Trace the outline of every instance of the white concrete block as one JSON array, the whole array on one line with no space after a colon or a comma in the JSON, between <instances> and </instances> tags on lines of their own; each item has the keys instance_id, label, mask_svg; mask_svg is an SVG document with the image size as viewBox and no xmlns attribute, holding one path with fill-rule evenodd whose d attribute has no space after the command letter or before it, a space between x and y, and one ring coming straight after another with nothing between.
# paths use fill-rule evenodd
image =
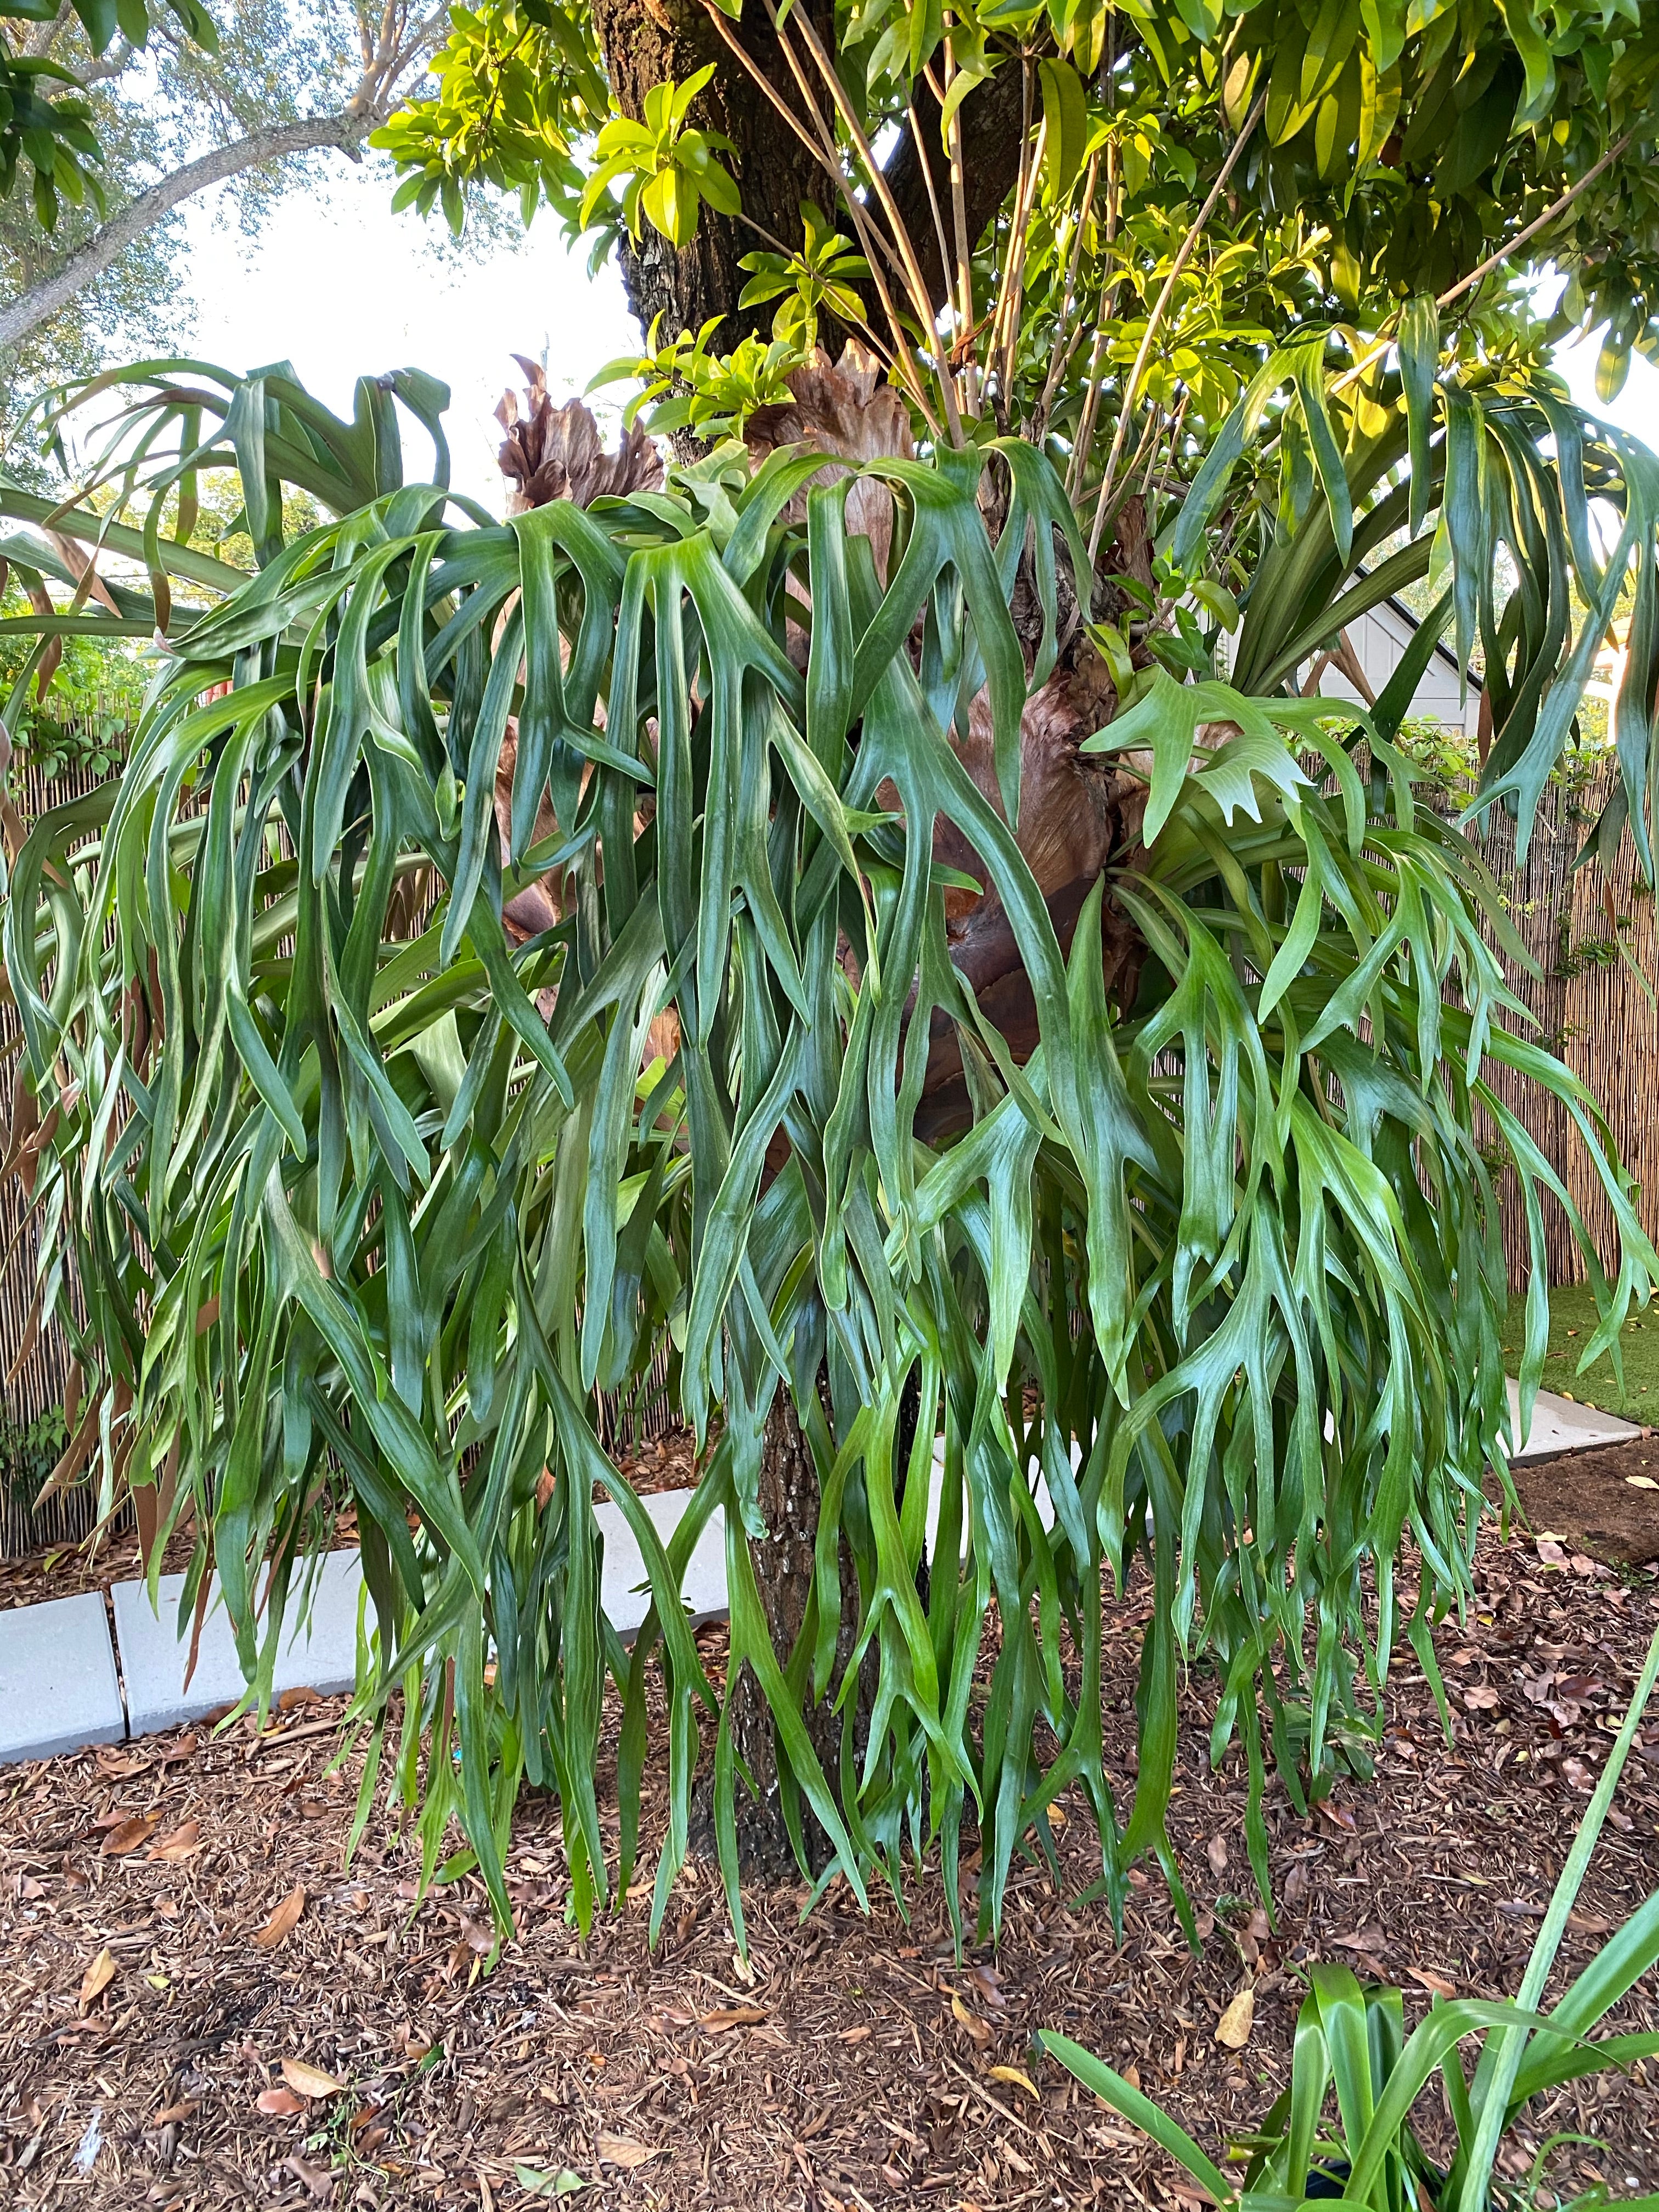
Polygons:
<instances>
[{"instance_id":1,"label":"white concrete block","mask_svg":"<svg viewBox=\"0 0 1659 2212\"><path fill-rule=\"evenodd\" d=\"M190 1639L174 1634L182 1576L161 1577L160 1617L152 1610L143 1583L118 1584L113 1597L133 1735L154 1733L193 1720L240 1699L246 1686L228 1620L216 1598L204 1624L197 1667L187 1692L183 1685ZM277 1692L305 1686L329 1695L354 1688L360 1567L355 1550L328 1555L314 1600L309 1627L286 1631L273 1681ZM619 1510L606 1500L595 1509L604 1540L603 1601L618 1634L629 1639L643 1620L649 1601L643 1556ZM693 1552L682 1588L695 1621L724 1616L726 1608L723 1516L716 1510ZM642 1502L665 1545L685 1510L692 1492L682 1490L647 1495Z\"/></svg>"},{"instance_id":2,"label":"white concrete block","mask_svg":"<svg viewBox=\"0 0 1659 2212\"><path fill-rule=\"evenodd\" d=\"M0 1765L30 1760L125 1739L128 1725L118 1686L103 1596L95 1591L0 1612Z\"/></svg>"},{"instance_id":3,"label":"white concrete block","mask_svg":"<svg viewBox=\"0 0 1659 2212\"><path fill-rule=\"evenodd\" d=\"M246 1687L228 1616L215 1591L201 1633L197 1665L186 1690L185 1680L190 1647L190 1623L181 1641L175 1633L183 1576L161 1577L159 1614L152 1609L146 1584L133 1581L116 1585L112 1594L131 1733L135 1736L161 1732L239 1701ZM330 1553L323 1561L307 1625L299 1625L294 1613L297 1583L290 1588L289 1607L274 1675L276 1692L304 1687L331 1695L355 1686L357 1612L361 1571L356 1550Z\"/></svg>"},{"instance_id":4,"label":"white concrete block","mask_svg":"<svg viewBox=\"0 0 1659 2212\"><path fill-rule=\"evenodd\" d=\"M1619 1418L1542 1389L1537 1394L1529 1433L1511 1456L1511 1463L1540 1460L1569 1452L1614 1444L1639 1436L1640 1427ZM1506 1378L1512 1430L1519 1429L1519 1389L1515 1378Z\"/></svg>"},{"instance_id":5,"label":"white concrete block","mask_svg":"<svg viewBox=\"0 0 1659 2212\"><path fill-rule=\"evenodd\" d=\"M621 1638L629 1641L644 1620L651 1600L643 1556L619 1509L606 1499L599 1504L595 1513L604 1540L602 1592L605 1611ZM725 1616L727 1609L723 1509L716 1508L699 1537L682 1579L682 1593L695 1624ZM641 1500L665 1547L691 1501L693 1492L684 1489L646 1494Z\"/></svg>"}]
</instances>

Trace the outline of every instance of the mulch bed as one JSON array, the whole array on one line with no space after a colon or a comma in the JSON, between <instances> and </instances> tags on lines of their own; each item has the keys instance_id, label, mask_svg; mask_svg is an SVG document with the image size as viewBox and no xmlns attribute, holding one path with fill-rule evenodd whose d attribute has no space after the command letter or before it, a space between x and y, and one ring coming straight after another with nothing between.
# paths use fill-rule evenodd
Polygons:
<instances>
[{"instance_id":1,"label":"mulch bed","mask_svg":"<svg viewBox=\"0 0 1659 2212\"><path fill-rule=\"evenodd\" d=\"M1565 1544L1601 1560L1628 1565L1648 1565L1659 1559L1659 1438L1647 1431L1626 1442L1513 1468L1512 1475L1533 1530L1553 1534Z\"/></svg>"},{"instance_id":2,"label":"mulch bed","mask_svg":"<svg viewBox=\"0 0 1659 2212\"><path fill-rule=\"evenodd\" d=\"M799 1891L749 1894L750 1960L740 1962L711 1869L683 1876L654 1958L645 1943L648 1881L582 1945L570 1924L550 1805L526 1799L510 1856L520 1933L489 1973L485 1906L475 1882L414 1903L414 1847L378 1825L348 1875L341 1859L356 1788L356 1762L331 1775L338 1704L292 1706L260 1740L246 1719L216 1736L197 1730L0 1773L0 2205L411 2208L529 2204L517 2170L580 2179L593 2205L810 2212L895 2204L973 2209L1178 2203L1175 2170L1031 2048L1036 2029L1056 2026L1139 2076L1212 2151L1261 2118L1287 2074L1302 1965L1325 1957L1401 1983L1413 2021L1433 1989L1509 1996L1659 1613L1650 1578L1612 1576L1557 1544L1484 1545L1477 1611L1437 1638L1456 1718L1449 1747L1410 1652L1394 1668L1380 1771L1309 1821L1270 1791L1276 1932L1254 1895L1243 1847L1244 1786L1237 1760L1212 1776L1204 1754L1212 1678L1192 1674L1172 1831L1206 1940L1189 1954L1161 1875L1137 1874L1121 1948L1104 1907L1074 1904L1097 1865L1083 1806L1062 1800L1061 1884L1036 1865L1016 1877L1001 1943L953 1958L933 1869L911 1881L908 1923L887 1899L866 1921L839 1887L800 1925ZM1607 2087L1559 2092L1529 2117L1521 2149L1564 2129L1593 2139L1563 2153L1563 2182L1659 2188L1659 2065ZM1659 1713L1628 1770L1563 1954L1572 1971L1659 1882ZM1143 1588L1109 1614L1106 1736L1124 1800ZM1218 2016L1246 1984L1255 1992L1251 2039L1237 2055L1215 2042ZM1615 2019L1651 2028L1659 2008L1644 1984ZM723 1659L722 1632L702 1633L710 1667Z\"/></svg>"}]
</instances>

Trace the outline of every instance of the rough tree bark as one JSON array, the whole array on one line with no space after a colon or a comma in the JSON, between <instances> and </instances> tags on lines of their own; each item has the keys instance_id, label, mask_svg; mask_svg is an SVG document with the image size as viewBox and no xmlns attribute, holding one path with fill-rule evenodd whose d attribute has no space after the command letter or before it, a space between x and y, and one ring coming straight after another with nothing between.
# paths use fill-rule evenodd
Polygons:
<instances>
[{"instance_id":1,"label":"rough tree bark","mask_svg":"<svg viewBox=\"0 0 1659 2212\"><path fill-rule=\"evenodd\" d=\"M717 28L702 0L593 0L593 15L613 94L623 114L639 120L648 90L668 79L680 83L711 63L716 73L690 111L696 126L721 131L733 143L729 164L740 190L744 214L731 219L704 205L693 240L678 250L647 225L637 245L624 237L621 268L630 307L646 334L659 314L664 339L697 330L711 317L727 318L719 342L727 350L748 332L769 331L775 306L742 312L737 304L746 279L740 257L766 245L793 251L802 240L801 202L810 198L833 217L836 212L836 184L821 161L783 118L731 49L734 40L793 112L801 110L801 92L763 9L745 9L742 21ZM975 236L1005 198L1018 171L1021 91L1018 70L1007 70L969 96L962 112L976 154L968 180L968 219ZM946 298L947 273L941 265L923 164L907 126L884 170L938 304ZM925 91L918 117L927 134L935 191L949 198L937 129L938 108ZM835 48L833 6L814 0L804 9L827 50ZM808 76L820 107L828 111L828 96Z\"/></svg>"}]
</instances>

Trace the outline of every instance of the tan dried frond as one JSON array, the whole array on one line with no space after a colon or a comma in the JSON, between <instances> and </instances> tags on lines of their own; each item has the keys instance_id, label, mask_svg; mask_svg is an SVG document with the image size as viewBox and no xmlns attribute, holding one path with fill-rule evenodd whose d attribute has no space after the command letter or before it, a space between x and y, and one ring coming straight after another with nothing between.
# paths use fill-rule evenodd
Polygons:
<instances>
[{"instance_id":1,"label":"tan dried frond","mask_svg":"<svg viewBox=\"0 0 1659 2212\"><path fill-rule=\"evenodd\" d=\"M856 462L891 457L913 459L915 447L908 409L875 356L855 340L849 340L836 363L820 349L786 378L792 399L758 410L750 419L744 436L756 466L780 446L805 446ZM847 507L848 532L869 536L879 574L885 579L892 525L891 495L877 479L863 479L849 493ZM826 470L817 482L828 482L839 471Z\"/></svg>"},{"instance_id":2,"label":"tan dried frond","mask_svg":"<svg viewBox=\"0 0 1659 2212\"><path fill-rule=\"evenodd\" d=\"M585 508L596 498L659 489L664 480L661 458L648 434L637 426L624 433L619 449L606 452L596 418L579 398L556 408L546 388L545 374L539 362L514 356L526 380L523 407L511 389L504 392L495 414L507 434L498 452L499 465L509 485L507 512L516 514L562 498Z\"/></svg>"}]
</instances>

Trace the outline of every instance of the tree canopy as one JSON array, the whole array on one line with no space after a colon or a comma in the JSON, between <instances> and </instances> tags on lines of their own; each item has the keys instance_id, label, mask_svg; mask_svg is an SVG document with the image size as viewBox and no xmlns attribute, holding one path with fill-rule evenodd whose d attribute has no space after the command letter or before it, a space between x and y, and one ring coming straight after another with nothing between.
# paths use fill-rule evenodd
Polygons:
<instances>
[{"instance_id":1,"label":"tree canopy","mask_svg":"<svg viewBox=\"0 0 1659 2212\"><path fill-rule=\"evenodd\" d=\"M1556 268L1571 280L1567 317L1607 330L1606 385L1614 388L1632 347L1659 343L1659 182L1653 155L1659 28L1634 0L1534 9L1528 0L1266 0L1228 8L1203 0L939 5L869 0L840 9L703 5L677 15L672 33L641 9L606 0L567 8L532 3L456 10L433 96L412 101L380 135L408 173L404 194L459 225L477 187L502 189L618 248L643 323L672 306L659 236L710 274L769 228L793 253L803 238L800 204L848 182L866 197L871 232L906 231L923 288L960 345L989 303L982 271L1006 247L1017 187L1026 284L1048 311L1020 319L1020 338L1046 366L1055 321L1109 306L1121 327L1159 276L1258 102L1261 125L1230 178L1209 271L1230 311L1194 327L1194 340L1264 323L1271 335L1326 316L1370 327L1408 292L1449 290L1493 254L1524 239L1523 266ZM708 309L727 317L726 347L750 325L732 287ZM653 87L696 80L691 97L646 117ZM637 136L593 141L613 112Z\"/></svg>"},{"instance_id":2,"label":"tree canopy","mask_svg":"<svg viewBox=\"0 0 1659 2212\"><path fill-rule=\"evenodd\" d=\"M64 380L101 349L110 356L165 336L188 291L179 281L177 211L195 194L222 185L236 217L251 235L272 201L295 181L297 157L330 150L361 161L368 136L418 82L448 20L443 9L373 9L346 0L235 0L219 22L196 0L148 18L143 7L107 8L88 4L46 9L14 65L64 87L46 124L0 143L24 157L24 168L0 161L0 242L9 296L0 310L0 344L17 384L39 362L38 383Z\"/></svg>"}]
</instances>

